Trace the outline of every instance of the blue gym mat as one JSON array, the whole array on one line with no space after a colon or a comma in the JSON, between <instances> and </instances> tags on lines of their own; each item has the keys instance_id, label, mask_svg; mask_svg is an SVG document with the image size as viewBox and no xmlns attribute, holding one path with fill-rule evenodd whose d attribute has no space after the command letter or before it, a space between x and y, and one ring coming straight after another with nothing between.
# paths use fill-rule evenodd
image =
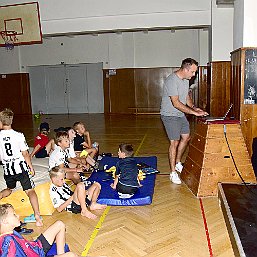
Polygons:
<instances>
[{"instance_id":1,"label":"blue gym mat","mask_svg":"<svg viewBox=\"0 0 257 257\"><path fill-rule=\"evenodd\" d=\"M113 183L112 173L108 173L102 170L104 169L108 169L112 167L112 166L116 166L117 161L119 160L118 157L104 157L100 162L99 167L99 171L96 172L94 171L88 180L100 182L101 186L101 191L97 202L101 204L106 204L112 206L129 206L148 205L152 203L152 199L154 191L156 173L147 175L141 182L143 186L139 188L138 192L132 197L128 199L120 199L116 190L112 189L110 186L111 183ZM157 169L157 156L151 156L149 157L135 157L138 163L143 163L148 165L156 169Z\"/></svg>"}]
</instances>

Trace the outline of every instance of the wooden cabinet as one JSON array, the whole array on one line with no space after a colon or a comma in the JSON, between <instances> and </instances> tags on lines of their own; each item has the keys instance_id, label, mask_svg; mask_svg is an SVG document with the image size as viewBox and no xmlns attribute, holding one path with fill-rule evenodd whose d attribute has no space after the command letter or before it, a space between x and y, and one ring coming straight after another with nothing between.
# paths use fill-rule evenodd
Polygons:
<instances>
[{"instance_id":1,"label":"wooden cabinet","mask_svg":"<svg viewBox=\"0 0 257 257\"><path fill-rule=\"evenodd\" d=\"M257 48L241 48L236 50L231 53L232 73L231 99L234 106L234 112L235 118L240 120L243 134L249 154L252 155L252 145L253 139L257 137L257 76Z\"/></svg>"},{"instance_id":2,"label":"wooden cabinet","mask_svg":"<svg viewBox=\"0 0 257 257\"><path fill-rule=\"evenodd\" d=\"M213 116L223 116L229 108L231 101L230 96L231 74L231 61L218 61L216 62L212 62L208 63L207 68L207 105L206 110ZM228 118L232 116L232 112L229 112Z\"/></svg>"}]
</instances>

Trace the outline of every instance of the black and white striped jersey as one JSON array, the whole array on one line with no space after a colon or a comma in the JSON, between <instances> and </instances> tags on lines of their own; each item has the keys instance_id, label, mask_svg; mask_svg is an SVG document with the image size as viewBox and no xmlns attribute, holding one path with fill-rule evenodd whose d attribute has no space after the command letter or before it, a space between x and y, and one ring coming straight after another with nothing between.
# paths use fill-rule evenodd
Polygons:
<instances>
[{"instance_id":1,"label":"black and white striped jersey","mask_svg":"<svg viewBox=\"0 0 257 257\"><path fill-rule=\"evenodd\" d=\"M54 208L57 208L70 198L73 194L73 193L69 186L65 183L64 184L62 187L59 187L55 185L52 183L49 190L51 200L53 204ZM67 211L70 211L71 206L71 202L66 208Z\"/></svg>"},{"instance_id":2,"label":"black and white striped jersey","mask_svg":"<svg viewBox=\"0 0 257 257\"><path fill-rule=\"evenodd\" d=\"M23 133L17 132L12 129L8 130L1 130L0 133L0 158L3 164L4 171L5 175L9 176L10 175L14 175L22 173L24 171L29 171L28 165L27 164L22 154L22 151L26 151L29 149L24 136Z\"/></svg>"}]
</instances>

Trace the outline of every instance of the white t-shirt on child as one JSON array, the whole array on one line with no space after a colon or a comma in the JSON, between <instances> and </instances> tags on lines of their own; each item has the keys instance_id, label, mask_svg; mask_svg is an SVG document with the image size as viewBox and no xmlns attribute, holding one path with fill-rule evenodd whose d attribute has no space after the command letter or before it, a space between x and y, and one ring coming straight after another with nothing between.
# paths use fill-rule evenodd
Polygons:
<instances>
[{"instance_id":1,"label":"white t-shirt on child","mask_svg":"<svg viewBox=\"0 0 257 257\"><path fill-rule=\"evenodd\" d=\"M59 187L55 185L52 183L49 190L51 200L53 204L54 208L57 208L70 198L73 194L73 193L68 185L65 182L64 185L61 187ZM70 210L71 206L71 203L64 209L67 211L72 211Z\"/></svg>"}]
</instances>

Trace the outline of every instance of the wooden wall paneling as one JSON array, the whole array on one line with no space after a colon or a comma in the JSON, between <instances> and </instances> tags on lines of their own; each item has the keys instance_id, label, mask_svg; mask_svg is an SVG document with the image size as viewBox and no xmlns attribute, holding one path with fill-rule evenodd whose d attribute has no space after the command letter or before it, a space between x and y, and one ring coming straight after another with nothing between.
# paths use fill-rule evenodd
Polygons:
<instances>
[{"instance_id":1,"label":"wooden wall paneling","mask_svg":"<svg viewBox=\"0 0 257 257\"><path fill-rule=\"evenodd\" d=\"M104 78L105 106L106 110L108 107L109 109L108 113L131 113L131 111L127 108L135 106L135 96L134 73L134 69L117 69L110 72L108 70L108 76Z\"/></svg>"},{"instance_id":2,"label":"wooden wall paneling","mask_svg":"<svg viewBox=\"0 0 257 257\"><path fill-rule=\"evenodd\" d=\"M231 62L227 61L220 61L218 62L211 62L208 64L209 68L208 71L211 72L207 75L210 76L209 84L210 83L208 90L210 90L208 102L210 103L210 106L209 111L212 116L223 116L227 110L230 105L230 95L231 73ZM231 113L229 113L229 116L231 116Z\"/></svg>"},{"instance_id":3,"label":"wooden wall paneling","mask_svg":"<svg viewBox=\"0 0 257 257\"><path fill-rule=\"evenodd\" d=\"M200 108L204 110L206 110L207 106L207 66L199 66L198 71L198 95L197 99L194 99L196 105Z\"/></svg>"},{"instance_id":4,"label":"wooden wall paneling","mask_svg":"<svg viewBox=\"0 0 257 257\"><path fill-rule=\"evenodd\" d=\"M157 112L160 110L160 106L162 94L163 86L165 79L172 73L175 68L143 68L139 69L135 69L135 95L136 107L143 107L145 112Z\"/></svg>"},{"instance_id":5,"label":"wooden wall paneling","mask_svg":"<svg viewBox=\"0 0 257 257\"><path fill-rule=\"evenodd\" d=\"M29 82L29 74L27 73L17 73L13 74L1 74L0 77L0 109L7 108L5 107L11 108L14 112L16 114L30 114L32 113L31 106L30 87Z\"/></svg>"}]
</instances>

